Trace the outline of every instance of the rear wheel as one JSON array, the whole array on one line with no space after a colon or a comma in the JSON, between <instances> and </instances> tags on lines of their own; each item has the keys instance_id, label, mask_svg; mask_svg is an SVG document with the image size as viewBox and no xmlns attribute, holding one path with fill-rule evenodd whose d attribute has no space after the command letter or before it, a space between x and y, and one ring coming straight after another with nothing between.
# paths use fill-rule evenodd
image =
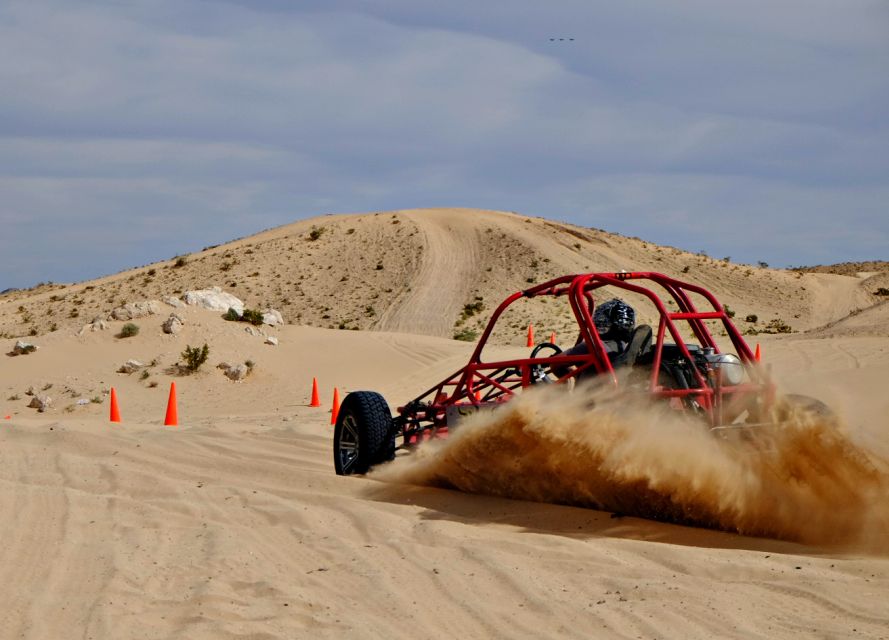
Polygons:
<instances>
[{"instance_id":1,"label":"rear wheel","mask_svg":"<svg viewBox=\"0 0 889 640\"><path fill-rule=\"evenodd\" d=\"M394 434L392 430L392 418L388 405L383 397L378 393L369 391L357 391L347 395L340 408L334 430L333 447L335 470L338 475L364 474L373 466L394 458Z\"/></svg>"}]
</instances>

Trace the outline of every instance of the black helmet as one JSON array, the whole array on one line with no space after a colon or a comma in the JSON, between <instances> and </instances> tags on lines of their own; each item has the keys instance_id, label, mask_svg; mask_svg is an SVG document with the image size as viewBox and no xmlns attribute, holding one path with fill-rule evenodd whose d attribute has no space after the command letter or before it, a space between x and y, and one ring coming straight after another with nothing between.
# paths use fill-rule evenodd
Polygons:
<instances>
[{"instance_id":1,"label":"black helmet","mask_svg":"<svg viewBox=\"0 0 889 640\"><path fill-rule=\"evenodd\" d=\"M602 338L628 341L635 326L635 312L633 308L618 298L614 298L596 307L593 318L597 330Z\"/></svg>"}]
</instances>

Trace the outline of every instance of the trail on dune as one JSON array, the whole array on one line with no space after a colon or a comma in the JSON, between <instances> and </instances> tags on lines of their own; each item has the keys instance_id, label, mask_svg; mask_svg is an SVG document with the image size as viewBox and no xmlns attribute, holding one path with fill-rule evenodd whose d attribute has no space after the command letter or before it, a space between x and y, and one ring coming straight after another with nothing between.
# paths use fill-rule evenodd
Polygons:
<instances>
[{"instance_id":1,"label":"trail on dune","mask_svg":"<svg viewBox=\"0 0 889 640\"><path fill-rule=\"evenodd\" d=\"M424 240L424 249L418 270L412 279L408 290L404 292L398 300L382 313L375 329L383 331L410 333L449 337L453 332L453 324L477 274L479 257L479 243L478 232L475 224L456 224L448 212L431 210L420 212L405 212L404 216L416 224Z\"/></svg>"},{"instance_id":2,"label":"trail on dune","mask_svg":"<svg viewBox=\"0 0 889 640\"><path fill-rule=\"evenodd\" d=\"M588 507L668 521L815 544L854 545L871 551L889 552L889 465L851 441L837 424L800 411L790 416L783 426L753 440L717 438L699 424L673 415L666 409L649 406L632 406L603 397L604 390L570 394L550 388L527 393L495 411L479 414L466 421L446 440L435 440L421 446L415 455L403 457L373 473L377 479L458 489L462 491Z\"/></svg>"}]
</instances>

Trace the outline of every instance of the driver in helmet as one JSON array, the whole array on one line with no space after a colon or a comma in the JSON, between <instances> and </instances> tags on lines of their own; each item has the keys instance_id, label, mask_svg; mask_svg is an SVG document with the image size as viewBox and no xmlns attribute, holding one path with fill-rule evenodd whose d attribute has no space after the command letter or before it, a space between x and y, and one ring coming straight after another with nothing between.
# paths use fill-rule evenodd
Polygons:
<instances>
[{"instance_id":1,"label":"driver in helmet","mask_svg":"<svg viewBox=\"0 0 889 640\"><path fill-rule=\"evenodd\" d=\"M636 332L636 312L630 305L617 297L596 306L593 315L593 321L608 357L613 366L632 365L639 354L649 347L651 339L651 329L645 325ZM587 344L579 335L577 342L572 348L565 351L564 355L578 355L588 353ZM559 367L552 370L560 378L566 374L570 367ZM632 340L634 347L629 346ZM596 373L593 369L589 373Z\"/></svg>"},{"instance_id":2,"label":"driver in helmet","mask_svg":"<svg viewBox=\"0 0 889 640\"><path fill-rule=\"evenodd\" d=\"M593 321L609 356L613 361L613 354L623 353L631 339L632 334L635 327L636 315L635 310L629 305L619 298L613 298L596 307L593 316Z\"/></svg>"}]
</instances>

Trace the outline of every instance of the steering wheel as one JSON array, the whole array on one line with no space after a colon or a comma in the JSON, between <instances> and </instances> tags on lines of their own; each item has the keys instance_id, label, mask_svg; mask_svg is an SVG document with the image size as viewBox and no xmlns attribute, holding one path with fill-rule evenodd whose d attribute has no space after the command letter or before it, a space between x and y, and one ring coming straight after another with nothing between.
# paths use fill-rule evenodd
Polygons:
<instances>
[{"instance_id":1,"label":"steering wheel","mask_svg":"<svg viewBox=\"0 0 889 640\"><path fill-rule=\"evenodd\" d=\"M530 376L532 385L542 382L551 383L555 381L551 376L547 366L542 364L531 365ZM536 358L541 351L548 349L553 351L552 356L560 355L563 350L555 344L549 342L545 342L535 346L531 352L530 358Z\"/></svg>"}]
</instances>

